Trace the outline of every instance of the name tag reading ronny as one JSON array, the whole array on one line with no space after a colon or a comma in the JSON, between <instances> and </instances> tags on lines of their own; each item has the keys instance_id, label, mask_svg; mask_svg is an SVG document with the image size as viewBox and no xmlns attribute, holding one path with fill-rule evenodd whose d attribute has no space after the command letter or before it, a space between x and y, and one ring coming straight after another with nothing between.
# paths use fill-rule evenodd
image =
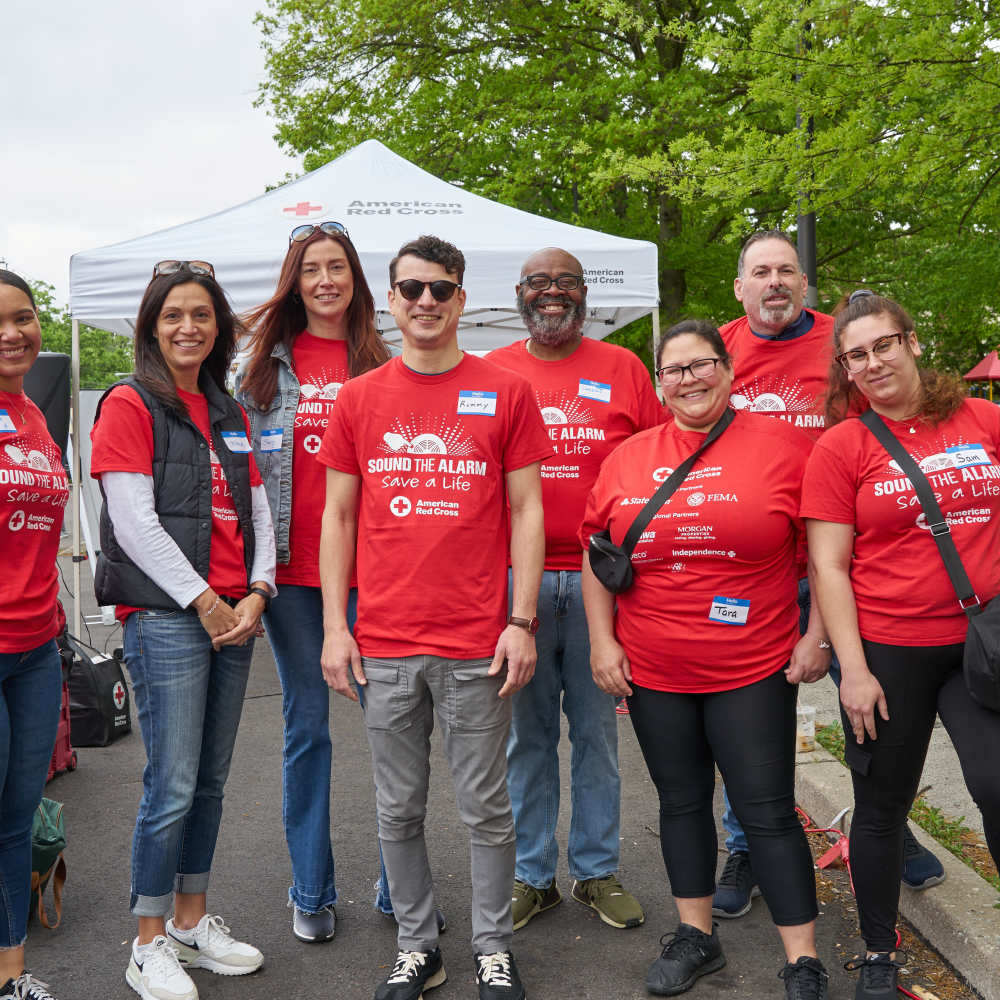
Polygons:
<instances>
[{"instance_id":1,"label":"name tag reading ronny","mask_svg":"<svg viewBox=\"0 0 1000 1000\"><path fill-rule=\"evenodd\" d=\"M750 600L717 596L712 601L708 620L733 625L746 625L750 606Z\"/></svg>"},{"instance_id":2,"label":"name tag reading ronny","mask_svg":"<svg viewBox=\"0 0 1000 1000\"><path fill-rule=\"evenodd\" d=\"M461 415L482 415L495 416L497 404L497 393L491 391L469 390L459 390L457 413Z\"/></svg>"}]
</instances>

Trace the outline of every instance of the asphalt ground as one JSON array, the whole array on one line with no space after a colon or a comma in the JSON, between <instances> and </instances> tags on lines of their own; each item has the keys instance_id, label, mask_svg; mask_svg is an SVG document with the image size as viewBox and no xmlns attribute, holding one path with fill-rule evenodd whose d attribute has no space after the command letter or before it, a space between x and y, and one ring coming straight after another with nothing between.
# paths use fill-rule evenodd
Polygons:
<instances>
[{"instance_id":1,"label":"asphalt ground","mask_svg":"<svg viewBox=\"0 0 1000 1000\"><path fill-rule=\"evenodd\" d=\"M227 978L199 970L192 972L203 1000L283 997L370 998L395 959L395 923L371 907L378 859L370 759L358 706L331 695L334 754L332 829L339 895L336 939L322 946L301 944L291 935L291 912L286 906L290 867L281 824L281 692L267 640L258 641L230 778L209 895L210 911L221 913L235 934L257 945L265 954L265 966L252 976ZM52 780L45 794L65 803L68 871L62 926L50 933L32 922L27 948L28 965L63 1000L87 1000L134 996L123 980L136 923L128 911L130 841L140 792L144 753L136 722L133 733L107 748L79 748L79 768ZM627 717L621 717L622 835L620 878L645 906L646 923L627 932L604 925L594 912L570 899L571 880L561 857L558 880L565 902L515 934L514 951L529 998L642 998L647 967L660 953L659 937L677 924L659 848L656 797ZM446 764L435 734L427 834L438 903L448 916L448 929L441 941L449 982L429 995L441 999L476 996L470 941L468 846L466 832L456 811ZM783 997L785 988L776 975L785 960L764 901L757 899L749 916L719 926L728 966L695 984L691 997ZM824 905L817 924L818 950L830 973L830 998L853 997L855 976L842 971L843 952L860 949L852 906L840 898ZM97 647L120 645L120 631L90 626ZM564 794L559 827L560 844L566 844L569 794ZM568 743L563 739L562 786L568 791ZM85 612L94 612L85 573Z\"/></svg>"}]
</instances>

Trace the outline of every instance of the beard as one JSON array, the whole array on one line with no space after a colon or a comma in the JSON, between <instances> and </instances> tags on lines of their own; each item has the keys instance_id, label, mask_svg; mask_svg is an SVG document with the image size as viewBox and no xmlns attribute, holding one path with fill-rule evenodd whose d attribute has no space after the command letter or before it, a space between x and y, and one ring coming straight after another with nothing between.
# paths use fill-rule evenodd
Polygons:
<instances>
[{"instance_id":1,"label":"beard","mask_svg":"<svg viewBox=\"0 0 1000 1000\"><path fill-rule=\"evenodd\" d=\"M796 318L797 312L792 295L790 290L783 285L776 288L769 288L762 297L759 308L761 318L771 326L788 325ZM765 306L764 299L778 292L784 292L788 297L784 304L777 306Z\"/></svg>"},{"instance_id":2,"label":"beard","mask_svg":"<svg viewBox=\"0 0 1000 1000\"><path fill-rule=\"evenodd\" d=\"M531 303L525 303L523 290L519 289L517 295L518 310L532 339L547 347L559 347L581 337L586 313L586 298L584 294L576 305L569 296L558 294L542 295ZM570 308L560 314L547 314L541 311L540 307L553 302L563 303Z\"/></svg>"}]
</instances>

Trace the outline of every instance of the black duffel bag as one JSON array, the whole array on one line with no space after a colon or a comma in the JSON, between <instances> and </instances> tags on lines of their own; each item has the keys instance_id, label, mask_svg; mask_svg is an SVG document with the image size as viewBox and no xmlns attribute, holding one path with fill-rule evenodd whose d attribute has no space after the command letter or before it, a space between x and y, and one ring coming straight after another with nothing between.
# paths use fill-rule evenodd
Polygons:
<instances>
[{"instance_id":1,"label":"black duffel bag","mask_svg":"<svg viewBox=\"0 0 1000 1000\"><path fill-rule=\"evenodd\" d=\"M120 659L115 656L108 656L66 632L59 639L60 645L72 658L68 679L71 726L71 738L74 746L105 746L131 731L130 697Z\"/></svg>"}]
</instances>

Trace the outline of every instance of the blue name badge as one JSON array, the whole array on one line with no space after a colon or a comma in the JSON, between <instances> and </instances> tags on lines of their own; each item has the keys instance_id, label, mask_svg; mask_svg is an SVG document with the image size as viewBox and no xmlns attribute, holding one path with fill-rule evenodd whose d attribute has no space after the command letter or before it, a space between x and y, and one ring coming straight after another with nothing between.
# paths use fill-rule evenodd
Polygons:
<instances>
[{"instance_id":1,"label":"blue name badge","mask_svg":"<svg viewBox=\"0 0 1000 1000\"><path fill-rule=\"evenodd\" d=\"M274 428L261 431L260 450L263 453L280 451L282 445L283 433L283 428Z\"/></svg>"},{"instance_id":2,"label":"blue name badge","mask_svg":"<svg viewBox=\"0 0 1000 1000\"><path fill-rule=\"evenodd\" d=\"M221 436L230 451L237 453L248 453L252 450L245 433L240 431L221 431Z\"/></svg>"},{"instance_id":3,"label":"blue name badge","mask_svg":"<svg viewBox=\"0 0 1000 1000\"><path fill-rule=\"evenodd\" d=\"M16 428L12 419L7 410L3 409L0 409L0 433L16 433Z\"/></svg>"},{"instance_id":4,"label":"blue name badge","mask_svg":"<svg viewBox=\"0 0 1000 1000\"><path fill-rule=\"evenodd\" d=\"M457 413L467 415L484 415L495 416L497 404L497 393L491 391L469 390L459 390Z\"/></svg>"},{"instance_id":5,"label":"blue name badge","mask_svg":"<svg viewBox=\"0 0 1000 1000\"><path fill-rule=\"evenodd\" d=\"M716 622L742 626L747 623L750 601L742 599L717 596L712 600L709 616L709 620Z\"/></svg>"},{"instance_id":6,"label":"blue name badge","mask_svg":"<svg viewBox=\"0 0 1000 1000\"><path fill-rule=\"evenodd\" d=\"M586 379L579 379L578 395L581 397L601 402L610 403L611 399L611 386L608 384Z\"/></svg>"},{"instance_id":7,"label":"blue name badge","mask_svg":"<svg viewBox=\"0 0 1000 1000\"><path fill-rule=\"evenodd\" d=\"M982 444L977 442L947 447L945 452L951 456L954 468L962 468L972 465L988 465L992 464Z\"/></svg>"}]
</instances>

